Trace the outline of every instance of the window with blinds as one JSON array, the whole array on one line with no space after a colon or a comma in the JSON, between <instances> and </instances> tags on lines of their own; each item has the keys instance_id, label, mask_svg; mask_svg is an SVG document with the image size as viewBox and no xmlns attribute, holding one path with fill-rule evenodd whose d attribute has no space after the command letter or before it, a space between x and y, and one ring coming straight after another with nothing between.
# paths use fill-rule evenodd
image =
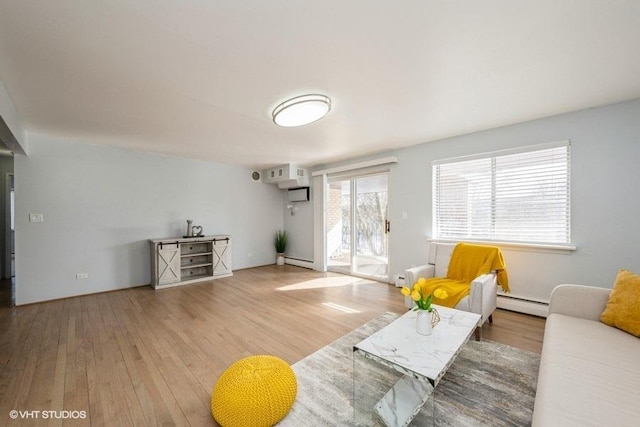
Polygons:
<instances>
[{"instance_id":1,"label":"window with blinds","mask_svg":"<svg viewBox=\"0 0 640 427\"><path fill-rule=\"evenodd\" d=\"M432 166L433 180L433 238L463 240L474 240L556 245L571 245L570 216L570 145L568 141L519 149L433 162Z\"/></svg>"}]
</instances>

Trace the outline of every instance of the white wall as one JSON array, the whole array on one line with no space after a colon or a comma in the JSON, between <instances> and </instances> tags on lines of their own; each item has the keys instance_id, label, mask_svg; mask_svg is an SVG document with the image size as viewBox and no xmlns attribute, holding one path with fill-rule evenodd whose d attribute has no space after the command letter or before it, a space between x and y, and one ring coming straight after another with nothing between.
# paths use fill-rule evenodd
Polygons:
<instances>
[{"instance_id":1,"label":"white wall","mask_svg":"<svg viewBox=\"0 0 640 427\"><path fill-rule=\"evenodd\" d=\"M231 234L233 239L232 263L235 269L275 263L272 234L283 226L282 198L276 186L251 182L249 170L233 166L134 152L29 134L29 156L15 155L16 197L16 304L20 304L136 286L151 283L149 239L184 235L186 228L186 219L193 219L195 225L201 225L206 234ZM28 223L28 213L44 213L44 223ZM74 277L79 272L88 273L90 278L78 280Z\"/></svg>"},{"instance_id":2,"label":"white wall","mask_svg":"<svg viewBox=\"0 0 640 427\"><path fill-rule=\"evenodd\" d=\"M288 190L282 190L283 196L283 201L284 215L283 219L284 227L288 234L288 246L286 252L286 257L313 262L313 205L311 201L301 202L288 202ZM293 205L293 215L291 215L291 210L287 209L287 205ZM310 201L313 197L313 188L310 188Z\"/></svg>"},{"instance_id":3,"label":"white wall","mask_svg":"<svg viewBox=\"0 0 640 427\"><path fill-rule=\"evenodd\" d=\"M427 238L431 236L432 224L432 197L431 160L440 159L567 139L571 139L572 219L572 239L578 250L569 254L504 249L504 253L508 267L513 295L547 301L554 286L561 283L580 283L610 288L619 268L626 268L640 273L640 150L640 99L627 102L571 113L415 146L389 153L384 153L379 156L398 155L399 163L392 166L390 186L391 254L392 274L400 273L407 267L424 263L427 255ZM314 243L296 241L297 245L307 245L307 251ZM402 212L407 212L407 219L402 219ZM319 170L332 165L323 165Z\"/></svg>"},{"instance_id":4,"label":"white wall","mask_svg":"<svg viewBox=\"0 0 640 427\"><path fill-rule=\"evenodd\" d=\"M234 269L274 263L275 254L272 243L273 231L284 227L290 234L289 256L313 260L313 201L301 203L294 217L286 210L286 194L273 185L251 182L249 170L232 166L159 156L32 135L28 142L30 156L15 156L16 192L16 303L20 304L146 284L150 282L149 247L146 239L182 235L188 218L203 226L206 234L232 233ZM546 300L555 284L571 282L610 287L619 267L640 272L640 167L640 99L628 102L572 113L411 147L379 156L397 155L400 163L391 166L390 201L392 275L426 260L428 238L431 234L431 160L567 139L572 140L572 232L577 251L567 254L504 250L514 295ZM28 213L44 213L45 223L28 223ZM77 272L88 272L89 279L75 280Z\"/></svg>"}]
</instances>

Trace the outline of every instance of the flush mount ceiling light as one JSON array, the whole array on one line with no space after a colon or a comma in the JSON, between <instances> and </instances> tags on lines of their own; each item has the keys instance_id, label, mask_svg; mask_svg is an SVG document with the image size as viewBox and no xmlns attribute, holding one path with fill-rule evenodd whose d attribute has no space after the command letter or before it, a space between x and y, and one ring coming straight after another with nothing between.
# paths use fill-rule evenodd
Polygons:
<instances>
[{"instance_id":1,"label":"flush mount ceiling light","mask_svg":"<svg viewBox=\"0 0 640 427\"><path fill-rule=\"evenodd\" d=\"M331 99L327 96L315 94L309 94L296 97L283 102L276 107L272 113L273 121L278 125L284 127L292 127L305 125L317 121L326 115L331 110Z\"/></svg>"}]
</instances>

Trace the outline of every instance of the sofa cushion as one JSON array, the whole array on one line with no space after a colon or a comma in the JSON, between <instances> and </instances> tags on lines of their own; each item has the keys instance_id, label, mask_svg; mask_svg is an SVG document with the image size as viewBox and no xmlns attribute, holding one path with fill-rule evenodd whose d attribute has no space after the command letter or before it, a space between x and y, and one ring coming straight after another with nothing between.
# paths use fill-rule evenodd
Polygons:
<instances>
[{"instance_id":1,"label":"sofa cushion","mask_svg":"<svg viewBox=\"0 0 640 427\"><path fill-rule=\"evenodd\" d=\"M640 415L640 408L637 404L640 400L640 365L640 341L631 335L597 321L582 319L555 313L549 316L546 321L544 343L540 367L533 419L533 426L608 426L637 425Z\"/></svg>"},{"instance_id":2,"label":"sofa cushion","mask_svg":"<svg viewBox=\"0 0 640 427\"><path fill-rule=\"evenodd\" d=\"M640 337L640 276L621 268L618 273L608 301L604 310L600 317L601 321L606 324L615 327L639 337Z\"/></svg>"}]
</instances>

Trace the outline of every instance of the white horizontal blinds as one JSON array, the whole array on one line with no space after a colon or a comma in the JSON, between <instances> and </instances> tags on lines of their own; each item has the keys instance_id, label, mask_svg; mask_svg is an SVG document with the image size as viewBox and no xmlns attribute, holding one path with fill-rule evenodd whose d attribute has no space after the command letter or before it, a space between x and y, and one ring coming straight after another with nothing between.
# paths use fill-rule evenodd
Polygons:
<instances>
[{"instance_id":1,"label":"white horizontal blinds","mask_svg":"<svg viewBox=\"0 0 640 427\"><path fill-rule=\"evenodd\" d=\"M570 243L569 163L569 147L565 146L531 152L499 157L495 157L495 168L496 184L494 232L495 238L517 241L566 244Z\"/></svg>"},{"instance_id":2,"label":"white horizontal blinds","mask_svg":"<svg viewBox=\"0 0 640 427\"><path fill-rule=\"evenodd\" d=\"M433 181L435 186L434 196L435 208L434 217L436 221L435 233L437 237L444 237L457 239L468 238L486 239L490 237L491 221L492 180L491 173L491 159L479 159L434 166L434 177Z\"/></svg>"},{"instance_id":3,"label":"white horizontal blinds","mask_svg":"<svg viewBox=\"0 0 640 427\"><path fill-rule=\"evenodd\" d=\"M570 244L570 153L568 141L540 149L535 147L527 151L494 153L466 160L443 161L433 165L434 201L434 237L441 238L533 243L542 244Z\"/></svg>"}]
</instances>

